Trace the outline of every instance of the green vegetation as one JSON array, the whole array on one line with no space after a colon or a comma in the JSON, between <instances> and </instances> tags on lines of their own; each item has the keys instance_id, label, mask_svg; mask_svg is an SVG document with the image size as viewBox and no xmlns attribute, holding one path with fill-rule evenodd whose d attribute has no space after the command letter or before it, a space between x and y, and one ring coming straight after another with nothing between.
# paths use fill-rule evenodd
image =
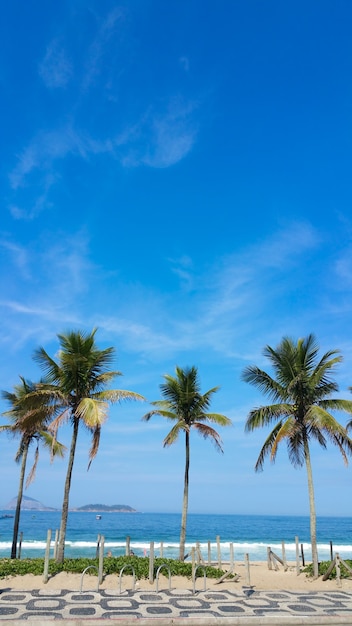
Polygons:
<instances>
[{"instance_id":1,"label":"green vegetation","mask_svg":"<svg viewBox=\"0 0 352 626\"><path fill-rule=\"evenodd\" d=\"M310 442L315 441L325 449L328 441L337 446L346 464L348 455L352 454L352 441L348 436L347 431L335 418L330 411L343 411L352 414L352 402L338 398L330 398L331 394L338 391L338 386L331 376L337 364L343 359L337 350L329 350L320 359L318 356L319 348L314 337L311 333L306 339L299 339L296 344L291 338L284 337L276 349L266 346L263 352L270 362L276 378L255 366L248 366L243 373L244 381L254 385L275 403L253 409L249 414L245 427L247 432L274 424L274 428L267 437L258 457L255 467L256 471L261 470L266 456L274 463L280 442L286 441L290 461L296 467L305 465L307 474L310 515L310 528L314 577L318 577L318 563L315 502L310 451Z\"/></svg>"},{"instance_id":2,"label":"green vegetation","mask_svg":"<svg viewBox=\"0 0 352 626\"><path fill-rule=\"evenodd\" d=\"M231 425L231 420L224 415L205 412L209 409L212 395L217 391L218 386L208 390L205 394L201 394L197 368L193 367L182 369L176 366L176 376L164 375L165 383L160 385L161 392L163 399L151 403L156 409L147 413L142 419L149 421L153 415L159 415L176 423L164 440L164 447L173 445L181 432L185 432L185 464L183 504L181 524L179 560L184 561L188 504L190 452L190 432L192 427L204 438L210 438L219 452L223 451L220 437L216 430L209 426L209 422L224 426Z\"/></svg>"},{"instance_id":3,"label":"green vegetation","mask_svg":"<svg viewBox=\"0 0 352 626\"><path fill-rule=\"evenodd\" d=\"M145 557L142 558L134 556L128 557L122 556L120 557L106 557L104 560L104 575L113 574L119 575L121 570L124 565L129 564L133 566L135 571L136 579L147 579L149 576L149 558ZM26 559L22 560L0 559L0 579L5 577L29 574L38 575L42 575L44 568L44 559L39 558L37 559ZM98 567L98 559L79 558L81 559L64 559L63 563L58 563L52 559L49 564L49 574L54 575L60 572L76 573L81 574L87 566L93 566ZM154 574L162 564L167 564L170 569L171 576L180 576L191 578L192 574L192 564L169 559L156 558L154 562ZM222 570L209 566L205 566L206 577L218 579L226 572ZM197 573L197 577L204 577L204 571L202 566ZM96 570L88 570L87 574L96 575ZM167 573L166 567L161 572L163 575ZM127 568L126 572L127 576L131 572Z\"/></svg>"},{"instance_id":4,"label":"green vegetation","mask_svg":"<svg viewBox=\"0 0 352 626\"><path fill-rule=\"evenodd\" d=\"M93 504L89 504L77 508L77 511L88 512L137 512L133 508L128 505L115 505Z\"/></svg>"},{"instance_id":5,"label":"green vegetation","mask_svg":"<svg viewBox=\"0 0 352 626\"><path fill-rule=\"evenodd\" d=\"M319 576L324 576L331 564L330 561L319 562ZM351 578L351 575L341 562L340 565L340 578ZM308 575L307 576L314 576L313 569L313 564L310 564L304 568L306 569L301 570ZM336 568L334 567L328 578L331 579L336 579ZM348 566L352 568L352 560L346 560L345 561Z\"/></svg>"}]
</instances>

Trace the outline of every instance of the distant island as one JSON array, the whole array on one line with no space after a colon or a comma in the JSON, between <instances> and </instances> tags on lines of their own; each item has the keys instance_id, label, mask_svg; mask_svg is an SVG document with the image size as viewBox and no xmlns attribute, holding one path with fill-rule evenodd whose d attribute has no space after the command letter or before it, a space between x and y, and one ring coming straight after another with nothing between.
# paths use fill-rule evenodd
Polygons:
<instances>
[{"instance_id":1,"label":"distant island","mask_svg":"<svg viewBox=\"0 0 352 626\"><path fill-rule=\"evenodd\" d=\"M88 504L77 508L73 510L83 512L110 512L129 513L133 513L138 512L128 505L120 504L111 505L97 504Z\"/></svg>"},{"instance_id":2,"label":"distant island","mask_svg":"<svg viewBox=\"0 0 352 626\"><path fill-rule=\"evenodd\" d=\"M34 499L27 496L22 496L21 510L42 511L57 511L58 509L52 507L48 507L43 504L37 500ZM17 497L14 497L4 508L4 510L15 510L17 505Z\"/></svg>"},{"instance_id":3,"label":"distant island","mask_svg":"<svg viewBox=\"0 0 352 626\"><path fill-rule=\"evenodd\" d=\"M134 513L138 512L129 505L119 504L110 505L100 504L88 504L83 506L75 508L70 508L70 511L75 512L106 512L129 513ZM40 511L59 511L60 509L49 507L34 499L27 496L23 496L21 506L21 510ZM17 497L14 497L11 501L7 503L3 510L7 510L11 511L16 509L17 501Z\"/></svg>"}]
</instances>

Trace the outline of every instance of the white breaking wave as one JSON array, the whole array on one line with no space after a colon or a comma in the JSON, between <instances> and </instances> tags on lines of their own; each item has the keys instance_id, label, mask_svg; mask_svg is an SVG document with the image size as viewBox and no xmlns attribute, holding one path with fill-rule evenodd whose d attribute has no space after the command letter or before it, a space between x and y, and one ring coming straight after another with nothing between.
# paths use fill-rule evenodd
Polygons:
<instances>
[{"instance_id":1,"label":"white breaking wave","mask_svg":"<svg viewBox=\"0 0 352 626\"><path fill-rule=\"evenodd\" d=\"M266 560L268 547L278 555L282 557L282 543L248 542L232 542L234 559L238 561L243 560L246 553L252 561ZM98 542L86 541L66 541L65 556L95 556ZM179 547L178 542L154 542L154 552L156 557L162 556L166 558L177 558ZM45 541L26 541L22 541L22 557L44 556L46 545ZM218 544L214 542L201 542L197 544L205 561L210 557L211 561L218 561ZM113 556L125 555L126 547L126 541L104 541L104 547L106 551L112 552ZM138 556L148 556L151 548L149 542L131 541L130 548ZM333 548L333 554L339 553L344 559L352 559L352 545L335 544ZM224 561L230 560L231 554L230 542L220 542L220 558ZM318 545L319 560L330 560L330 544L322 543ZM285 551L287 560L296 561L296 543L285 543ZM301 545L306 560L311 560L311 547L309 542L299 543L299 550L301 556ZM11 548L11 541L0 542L0 556L5 556ZM185 548L190 557L192 548L197 546L193 543L187 542ZM55 543L52 539L50 549L54 549Z\"/></svg>"}]
</instances>

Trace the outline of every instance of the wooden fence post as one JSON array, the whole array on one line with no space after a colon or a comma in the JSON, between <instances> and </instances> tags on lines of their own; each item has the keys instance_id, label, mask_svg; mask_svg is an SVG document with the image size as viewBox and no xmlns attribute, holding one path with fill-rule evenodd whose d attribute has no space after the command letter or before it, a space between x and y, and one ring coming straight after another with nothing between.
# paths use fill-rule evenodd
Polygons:
<instances>
[{"instance_id":1,"label":"wooden fence post","mask_svg":"<svg viewBox=\"0 0 352 626\"><path fill-rule=\"evenodd\" d=\"M299 547L299 540L298 536L295 537L296 553L296 572L298 576L300 573L300 566Z\"/></svg>"},{"instance_id":2,"label":"wooden fence post","mask_svg":"<svg viewBox=\"0 0 352 626\"><path fill-rule=\"evenodd\" d=\"M18 549L18 553L17 558L20 559L21 557L21 553L23 537L23 532L21 532L20 535L20 537Z\"/></svg>"},{"instance_id":3,"label":"wooden fence post","mask_svg":"<svg viewBox=\"0 0 352 626\"><path fill-rule=\"evenodd\" d=\"M204 565L204 561L202 555L200 547L200 542L197 542L196 544L196 548L197 558L198 564L200 564Z\"/></svg>"},{"instance_id":4,"label":"wooden fence post","mask_svg":"<svg viewBox=\"0 0 352 626\"><path fill-rule=\"evenodd\" d=\"M268 569L271 570L272 570L272 566L271 553L271 547L267 547L267 559Z\"/></svg>"},{"instance_id":5,"label":"wooden fence post","mask_svg":"<svg viewBox=\"0 0 352 626\"><path fill-rule=\"evenodd\" d=\"M284 566L284 570L287 571L288 568L286 556L285 543L286 542L282 541L282 558Z\"/></svg>"},{"instance_id":6,"label":"wooden fence post","mask_svg":"<svg viewBox=\"0 0 352 626\"><path fill-rule=\"evenodd\" d=\"M333 570L336 564L336 556L335 558L330 564L328 568L322 578L323 581L327 580L329 577L329 576Z\"/></svg>"},{"instance_id":7,"label":"wooden fence post","mask_svg":"<svg viewBox=\"0 0 352 626\"><path fill-rule=\"evenodd\" d=\"M47 534L47 538L45 556L44 562L43 583L47 583L48 581L48 574L50 555L50 550L51 536L52 532L51 529L48 529Z\"/></svg>"},{"instance_id":8,"label":"wooden fence post","mask_svg":"<svg viewBox=\"0 0 352 626\"><path fill-rule=\"evenodd\" d=\"M154 580L154 542L150 542L150 546L149 563L149 583L152 584L153 584Z\"/></svg>"},{"instance_id":9,"label":"wooden fence post","mask_svg":"<svg viewBox=\"0 0 352 626\"><path fill-rule=\"evenodd\" d=\"M220 535L216 536L217 548L218 566L219 569L221 569L222 565L221 556L220 539Z\"/></svg>"},{"instance_id":10,"label":"wooden fence post","mask_svg":"<svg viewBox=\"0 0 352 626\"><path fill-rule=\"evenodd\" d=\"M101 537L99 551L98 573L98 578L99 586L102 582L103 578L103 571L104 553L104 549L105 537L102 535Z\"/></svg>"},{"instance_id":11,"label":"wooden fence post","mask_svg":"<svg viewBox=\"0 0 352 626\"><path fill-rule=\"evenodd\" d=\"M53 557L55 560L57 556L58 544L59 534L59 530L57 529L56 528L55 534L54 551Z\"/></svg>"},{"instance_id":12,"label":"wooden fence post","mask_svg":"<svg viewBox=\"0 0 352 626\"><path fill-rule=\"evenodd\" d=\"M251 586L250 579L250 570L249 555L247 552L245 555L245 560L246 578L246 582L247 586Z\"/></svg>"},{"instance_id":13,"label":"wooden fence post","mask_svg":"<svg viewBox=\"0 0 352 626\"><path fill-rule=\"evenodd\" d=\"M305 564L305 559L304 554L303 543L301 543L301 551L302 565L304 568Z\"/></svg>"},{"instance_id":14,"label":"wooden fence post","mask_svg":"<svg viewBox=\"0 0 352 626\"><path fill-rule=\"evenodd\" d=\"M231 572L234 568L234 549L233 542L230 542L230 570Z\"/></svg>"},{"instance_id":15,"label":"wooden fence post","mask_svg":"<svg viewBox=\"0 0 352 626\"><path fill-rule=\"evenodd\" d=\"M343 564L343 565L352 576L352 569L339 555L339 562Z\"/></svg>"},{"instance_id":16,"label":"wooden fence post","mask_svg":"<svg viewBox=\"0 0 352 626\"><path fill-rule=\"evenodd\" d=\"M340 564L340 560L339 553L336 553L335 564L336 572L337 586L341 587L341 579Z\"/></svg>"},{"instance_id":17,"label":"wooden fence post","mask_svg":"<svg viewBox=\"0 0 352 626\"><path fill-rule=\"evenodd\" d=\"M99 533L97 536L96 556L97 559L99 556L99 550L101 538L101 536Z\"/></svg>"}]
</instances>

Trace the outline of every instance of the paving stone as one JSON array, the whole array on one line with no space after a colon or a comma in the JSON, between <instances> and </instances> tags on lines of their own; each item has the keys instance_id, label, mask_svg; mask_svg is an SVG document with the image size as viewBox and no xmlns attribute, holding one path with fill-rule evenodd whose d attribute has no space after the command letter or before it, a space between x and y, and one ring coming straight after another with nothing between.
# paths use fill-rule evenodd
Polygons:
<instances>
[{"instance_id":1,"label":"paving stone","mask_svg":"<svg viewBox=\"0 0 352 626\"><path fill-rule=\"evenodd\" d=\"M167 590L158 592L130 591L120 595L116 590L106 590L80 593L66 590L37 590L23 592L6 588L0 594L0 619L41 620L63 619L85 617L89 618L122 619L126 616L133 618L149 617L174 619L184 617L200 618L209 617L266 617L283 615L300 617L309 616L318 617L323 615L328 616L338 615L351 616L352 624L352 594L344 591L328 592L312 592L304 593L284 591L253 591L249 597L241 591L236 593L232 590L200 592L193 594L192 590Z\"/></svg>"},{"instance_id":2,"label":"paving stone","mask_svg":"<svg viewBox=\"0 0 352 626\"><path fill-rule=\"evenodd\" d=\"M172 613L172 609L170 607L163 605L159 606L151 606L146 608L147 615L148 614L159 615L170 614Z\"/></svg>"}]
</instances>

